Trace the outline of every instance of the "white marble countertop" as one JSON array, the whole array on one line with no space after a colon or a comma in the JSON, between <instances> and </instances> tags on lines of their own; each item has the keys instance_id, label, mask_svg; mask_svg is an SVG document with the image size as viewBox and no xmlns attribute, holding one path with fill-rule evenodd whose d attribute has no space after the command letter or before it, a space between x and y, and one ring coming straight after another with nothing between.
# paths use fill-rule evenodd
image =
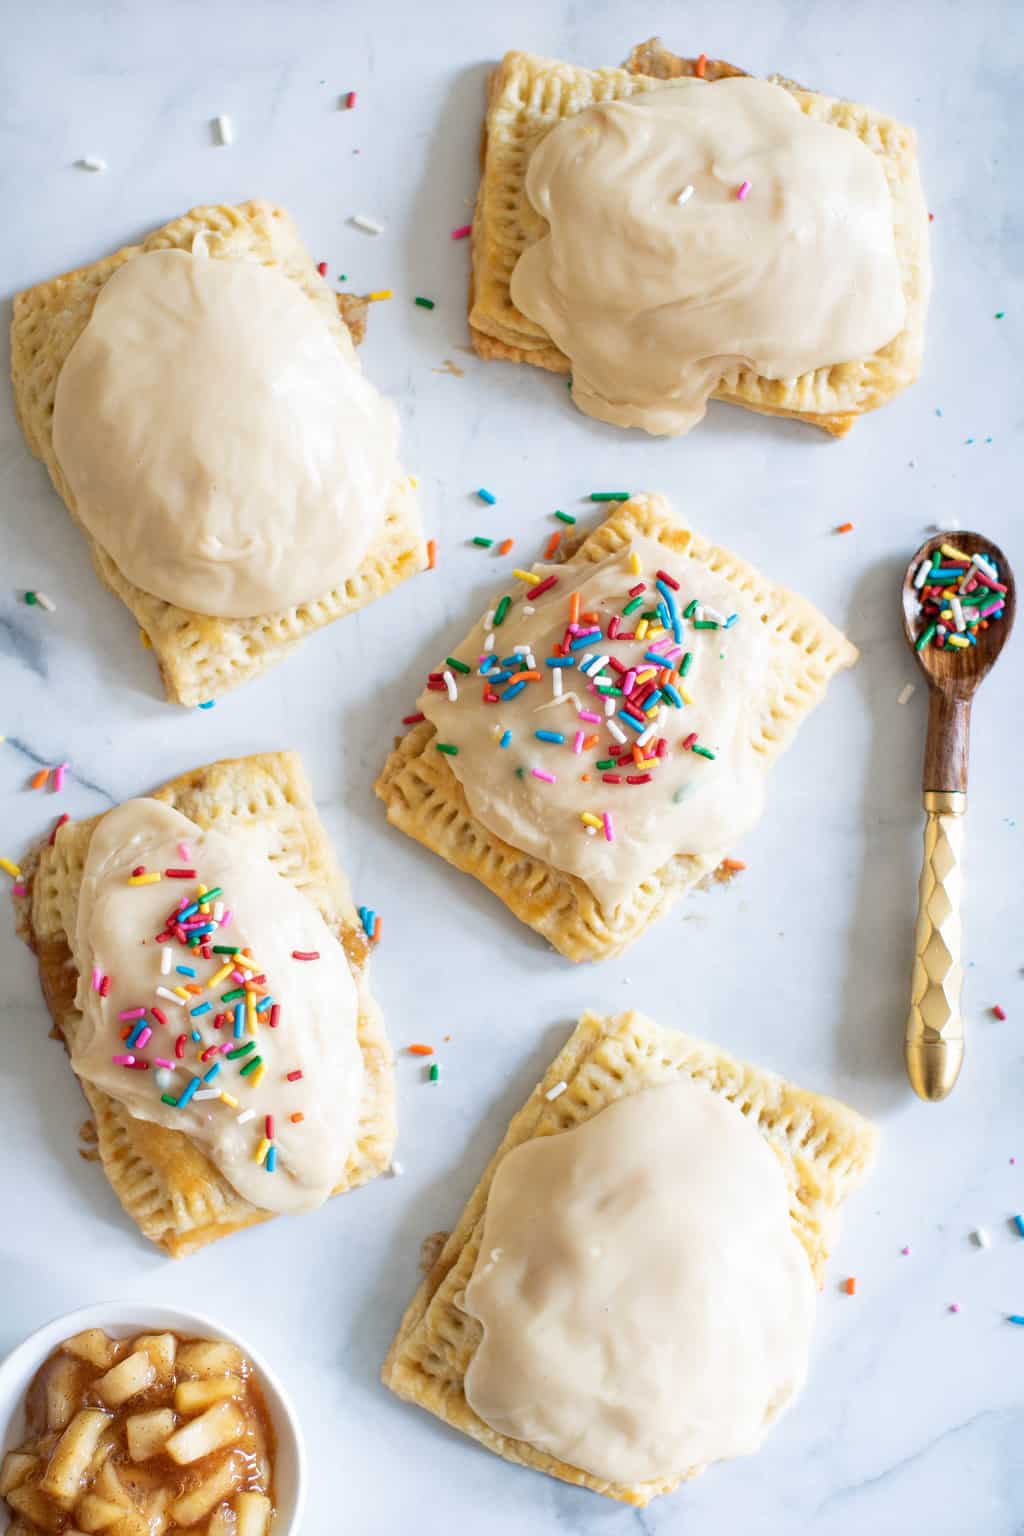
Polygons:
<instances>
[{"instance_id":1,"label":"white marble countertop","mask_svg":"<svg viewBox=\"0 0 1024 1536\"><path fill-rule=\"evenodd\" d=\"M428 1088L415 1058L398 1059L402 1179L386 1179L312 1217L252 1230L176 1266L139 1240L98 1170L77 1156L84 1103L48 1028L31 957L1 923L0 1353L56 1312L121 1293L222 1312L276 1362L298 1399L313 1460L308 1536L552 1532L861 1536L862 1531L1009 1536L1024 1529L1020 1458L1024 1335L1004 1315L1024 1311L1024 1247L1008 1219L1024 1206L1024 988L1020 978L1021 636L985 689L975 711L966 914L968 1060L955 1096L942 1107L918 1104L904 1079L902 1052L921 827L918 790L925 690L896 702L915 671L898 632L898 572L933 520L956 516L1018 554L1021 417L1015 353L1024 312L1019 175L1021 42L1011 3L803 5L793 0L649 7L528 0L506 11L474 4L178 3L4 5L0 65L0 296L94 258L197 203L266 195L289 206L313 253L357 290L393 287L395 300L374 306L364 366L402 409L405 463L418 473L441 567L307 643L292 660L205 713L167 706L129 614L95 581L81 540L21 439L6 395L0 407L0 732L0 851L15 856L63 810L84 816L214 757L288 745L300 748L358 896L386 917L373 979L396 1045L449 1034L440 1085ZM416 1279L420 1239L451 1224L505 1126L583 1007L631 1004L850 1102L880 1121L884 1150L875 1181L850 1205L821 1306L808 1390L756 1458L725 1466L640 1513L505 1465L383 1391L376 1372ZM470 217L486 69L509 46L601 65L655 30L680 49L718 55L876 104L918 128L938 269L923 382L841 442L717 405L691 438L663 441L617 432L574 414L561 380L467 356L464 314L468 251L448 234ZM700 527L816 600L862 647L862 664L840 680L772 777L768 814L739 851L750 867L730 888L692 897L617 962L572 969L474 885L387 828L370 784L429 653L461 633L507 565L466 545L483 528L539 549L558 505L588 517L587 490L616 485L667 490ZM34 768L68 759L74 773L60 798L27 790ZM235 145L215 148L209 120L230 113ZM386 224L376 239L347 225L358 210ZM24 606L25 588L45 590L57 612ZM108 160L106 175L72 168L86 154ZM500 498L488 512L470 494L484 483ZM992 1232L988 1252L971 1243L978 1225Z\"/></svg>"}]
</instances>

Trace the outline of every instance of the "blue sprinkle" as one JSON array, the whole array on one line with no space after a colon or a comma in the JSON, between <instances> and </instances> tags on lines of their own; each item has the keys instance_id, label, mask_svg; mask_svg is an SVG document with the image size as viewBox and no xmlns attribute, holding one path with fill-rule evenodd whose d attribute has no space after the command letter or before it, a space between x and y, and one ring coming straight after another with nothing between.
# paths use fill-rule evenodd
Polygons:
<instances>
[{"instance_id":1,"label":"blue sprinkle","mask_svg":"<svg viewBox=\"0 0 1024 1536\"><path fill-rule=\"evenodd\" d=\"M509 670L503 670L497 673L490 674L486 680L491 684L500 684L506 682L514 674Z\"/></svg>"},{"instance_id":2,"label":"blue sprinkle","mask_svg":"<svg viewBox=\"0 0 1024 1536\"><path fill-rule=\"evenodd\" d=\"M502 748L507 748L512 740L512 732L506 728L500 740L499 745Z\"/></svg>"},{"instance_id":3,"label":"blue sprinkle","mask_svg":"<svg viewBox=\"0 0 1024 1536\"><path fill-rule=\"evenodd\" d=\"M190 935L192 938L199 937L210 933L215 930L216 925L212 923L207 924L190 930Z\"/></svg>"},{"instance_id":4,"label":"blue sprinkle","mask_svg":"<svg viewBox=\"0 0 1024 1536\"><path fill-rule=\"evenodd\" d=\"M201 703L197 706L201 709L206 710L212 709L215 705L216 700L209 700Z\"/></svg>"},{"instance_id":5,"label":"blue sprinkle","mask_svg":"<svg viewBox=\"0 0 1024 1536\"><path fill-rule=\"evenodd\" d=\"M140 1034L145 1027L145 1019L138 1021L127 1038L126 1043L127 1048L131 1049L136 1043Z\"/></svg>"},{"instance_id":6,"label":"blue sprinkle","mask_svg":"<svg viewBox=\"0 0 1024 1536\"><path fill-rule=\"evenodd\" d=\"M654 652L647 652L644 656L645 660L651 662L660 667L669 665L664 656Z\"/></svg>"},{"instance_id":7,"label":"blue sprinkle","mask_svg":"<svg viewBox=\"0 0 1024 1536\"><path fill-rule=\"evenodd\" d=\"M200 903L195 902L174 915L174 919L175 923L180 923L195 915L199 911Z\"/></svg>"},{"instance_id":8,"label":"blue sprinkle","mask_svg":"<svg viewBox=\"0 0 1024 1536\"><path fill-rule=\"evenodd\" d=\"M365 934L369 937L373 937L372 936L376 915L375 910L364 906L360 911L361 918Z\"/></svg>"},{"instance_id":9,"label":"blue sprinkle","mask_svg":"<svg viewBox=\"0 0 1024 1536\"><path fill-rule=\"evenodd\" d=\"M734 626L738 622L739 616L737 613L732 613L727 619L723 627L724 629L728 629Z\"/></svg>"},{"instance_id":10,"label":"blue sprinkle","mask_svg":"<svg viewBox=\"0 0 1024 1536\"><path fill-rule=\"evenodd\" d=\"M672 684L666 684L663 691L665 695L669 698L675 707L681 708L683 704L682 697Z\"/></svg>"},{"instance_id":11,"label":"blue sprinkle","mask_svg":"<svg viewBox=\"0 0 1024 1536\"><path fill-rule=\"evenodd\" d=\"M195 1018L203 1015L212 1011L212 1005L208 1002L204 1002L190 1010L191 1016Z\"/></svg>"},{"instance_id":12,"label":"blue sprinkle","mask_svg":"<svg viewBox=\"0 0 1024 1536\"><path fill-rule=\"evenodd\" d=\"M545 659L545 665L549 668L572 668L576 666L576 658L572 657L551 657Z\"/></svg>"},{"instance_id":13,"label":"blue sprinkle","mask_svg":"<svg viewBox=\"0 0 1024 1536\"><path fill-rule=\"evenodd\" d=\"M658 703L662 697L662 690L657 689L644 700L643 708L645 713L650 711Z\"/></svg>"},{"instance_id":14,"label":"blue sprinkle","mask_svg":"<svg viewBox=\"0 0 1024 1536\"><path fill-rule=\"evenodd\" d=\"M208 1084L220 1073L222 1064L219 1062L214 1062L203 1076L203 1082Z\"/></svg>"},{"instance_id":15,"label":"blue sprinkle","mask_svg":"<svg viewBox=\"0 0 1024 1536\"><path fill-rule=\"evenodd\" d=\"M196 969L192 967L182 965L178 965L174 968L178 974L194 978L197 974Z\"/></svg>"},{"instance_id":16,"label":"blue sprinkle","mask_svg":"<svg viewBox=\"0 0 1024 1536\"><path fill-rule=\"evenodd\" d=\"M476 494L483 502L489 505L494 505L497 499L495 495L485 488L479 488Z\"/></svg>"},{"instance_id":17,"label":"blue sprinkle","mask_svg":"<svg viewBox=\"0 0 1024 1536\"><path fill-rule=\"evenodd\" d=\"M233 1036L237 1039L242 1037L244 1029L245 1006L241 1001L235 1005L234 1014Z\"/></svg>"},{"instance_id":18,"label":"blue sprinkle","mask_svg":"<svg viewBox=\"0 0 1024 1536\"><path fill-rule=\"evenodd\" d=\"M1013 1217L1014 1224L1020 1236L1024 1239L1024 1215L1018 1214Z\"/></svg>"},{"instance_id":19,"label":"blue sprinkle","mask_svg":"<svg viewBox=\"0 0 1024 1536\"><path fill-rule=\"evenodd\" d=\"M276 1170L277 1154L277 1146L271 1145L266 1156L265 1166L268 1173L272 1173Z\"/></svg>"},{"instance_id":20,"label":"blue sprinkle","mask_svg":"<svg viewBox=\"0 0 1024 1536\"><path fill-rule=\"evenodd\" d=\"M255 1013L259 1014L264 1013L273 1006L274 998L269 995L256 1005Z\"/></svg>"},{"instance_id":21,"label":"blue sprinkle","mask_svg":"<svg viewBox=\"0 0 1024 1536\"><path fill-rule=\"evenodd\" d=\"M1011 1314L1007 1316L1007 1321L1018 1326L1024 1326L1024 1315Z\"/></svg>"},{"instance_id":22,"label":"blue sprinkle","mask_svg":"<svg viewBox=\"0 0 1024 1536\"><path fill-rule=\"evenodd\" d=\"M562 733L546 730L535 730L535 736L537 740L558 744L564 744L565 737Z\"/></svg>"},{"instance_id":23,"label":"blue sprinkle","mask_svg":"<svg viewBox=\"0 0 1024 1536\"><path fill-rule=\"evenodd\" d=\"M198 1089L201 1081L201 1077L193 1077L183 1092L178 1099L177 1106L180 1109L185 1107L189 1102Z\"/></svg>"},{"instance_id":24,"label":"blue sprinkle","mask_svg":"<svg viewBox=\"0 0 1024 1536\"><path fill-rule=\"evenodd\" d=\"M515 697L525 689L526 685L525 681L519 681L507 689L501 696L503 701L507 701Z\"/></svg>"},{"instance_id":25,"label":"blue sprinkle","mask_svg":"<svg viewBox=\"0 0 1024 1536\"><path fill-rule=\"evenodd\" d=\"M486 656L480 668L481 675L486 675L494 666L498 665L498 659L492 654Z\"/></svg>"},{"instance_id":26,"label":"blue sprinkle","mask_svg":"<svg viewBox=\"0 0 1024 1536\"><path fill-rule=\"evenodd\" d=\"M193 1029L190 1033L192 1041L196 1043L200 1043L202 1039L201 1033L197 1029Z\"/></svg>"},{"instance_id":27,"label":"blue sprinkle","mask_svg":"<svg viewBox=\"0 0 1024 1536\"><path fill-rule=\"evenodd\" d=\"M587 632L574 638L570 643L570 650L576 650L583 649L590 645L595 641L601 638L601 633L599 628L594 628Z\"/></svg>"},{"instance_id":28,"label":"blue sprinkle","mask_svg":"<svg viewBox=\"0 0 1024 1536\"><path fill-rule=\"evenodd\" d=\"M646 729L646 724L634 721L630 715L624 712L620 712L616 717L619 722L627 725L639 734Z\"/></svg>"}]
</instances>

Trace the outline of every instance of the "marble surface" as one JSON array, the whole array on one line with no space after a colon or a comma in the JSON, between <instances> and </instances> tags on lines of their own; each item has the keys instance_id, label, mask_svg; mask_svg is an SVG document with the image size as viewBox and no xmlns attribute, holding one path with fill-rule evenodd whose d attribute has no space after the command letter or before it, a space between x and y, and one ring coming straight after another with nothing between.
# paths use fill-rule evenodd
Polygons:
<instances>
[{"instance_id":1,"label":"marble surface","mask_svg":"<svg viewBox=\"0 0 1024 1536\"><path fill-rule=\"evenodd\" d=\"M968 1061L954 1098L938 1108L914 1101L901 1057L921 827L917 788L925 715L924 689L897 703L915 671L898 632L900 566L937 517L978 524L1018 557L1021 415L1014 354L1021 337L1020 42L1012 4L650 4L523 0L515 7L266 3L7 4L0 5L0 296L91 259L197 203L265 195L289 206L313 253L357 290L393 287L394 301L374 307L364 365L402 409L405 462L418 473L441 568L306 644L292 660L206 713L167 706L128 613L96 583L77 533L21 440L7 395L0 404L0 776L2 852L15 856L63 810L86 816L215 756L298 746L358 894L386 917L373 979L396 1045L450 1034L437 1087L407 1054L397 1061L403 1173L307 1218L252 1231L175 1266L137 1239L100 1174L76 1150L85 1105L48 1030L32 959L1 921L0 1351L58 1311L122 1294L219 1311L276 1361L299 1402L313 1463L308 1533L567 1532L693 1536L730 1531L1009 1536L1024 1529L1020 1460L1024 1334L1004 1314L1024 1311L1024 1247L1008 1220L1024 1203L1020 841L1020 636L975 709L966 914ZM848 1101L880 1121L884 1151L875 1180L851 1205L823 1296L809 1388L757 1457L721 1467L641 1514L505 1465L392 1397L377 1384L378 1366L416 1280L421 1239L451 1224L505 1126L583 1007L630 1003ZM923 381L843 443L716 405L691 438L665 442L618 432L575 415L561 380L468 357L464 313L468 250L448 233L470 217L487 67L509 45L601 65L657 30L671 43L870 101L918 127L938 275ZM590 517L586 491L616 485L667 490L699 526L806 593L846 627L863 652L774 773L767 816L737 851L750 867L730 888L692 897L618 961L572 969L480 890L386 827L370 784L427 658L460 634L508 564L466 546L479 530L514 536L527 556L547 539L556 505ZM60 798L28 791L32 771L66 758L74 773ZM236 143L215 148L209 120L231 113ZM361 210L387 226L376 238L346 221ZM26 608L23 589L44 589L57 612ZM106 175L73 168L87 154L108 160ZM483 483L499 496L489 512L470 493ZM979 1224L993 1237L987 1252L970 1239Z\"/></svg>"}]
</instances>

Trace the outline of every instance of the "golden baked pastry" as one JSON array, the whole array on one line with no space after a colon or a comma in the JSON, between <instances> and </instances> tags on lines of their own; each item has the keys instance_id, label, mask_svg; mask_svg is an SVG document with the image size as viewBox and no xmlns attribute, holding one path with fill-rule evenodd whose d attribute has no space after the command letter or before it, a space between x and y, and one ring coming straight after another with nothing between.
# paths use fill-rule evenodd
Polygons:
<instances>
[{"instance_id":1,"label":"golden baked pastry","mask_svg":"<svg viewBox=\"0 0 1024 1536\"><path fill-rule=\"evenodd\" d=\"M806 601L681 524L662 495L636 495L586 538L564 566L536 567L538 596L500 602L430 680L418 707L427 717L396 744L375 786L393 824L487 886L521 919L572 961L616 955L684 892L718 869L734 841L758 816L767 770L823 696L832 674L856 660L856 649ZM567 597L570 614L582 583L597 606L591 638L558 662ZM632 668L646 692L656 670L668 685L656 706L648 696L638 714L603 684L597 652L627 685ZM672 647L673 635L640 617L643 603L662 603L661 577L677 585L681 645ZM533 668L494 670L493 658L525 634L537 650ZM723 606L702 620L699 601L710 593ZM622 626L635 621L648 632L638 641ZM632 744L650 741L649 758Z\"/></svg>"},{"instance_id":2,"label":"golden baked pastry","mask_svg":"<svg viewBox=\"0 0 1024 1536\"><path fill-rule=\"evenodd\" d=\"M22 935L37 955L43 993L57 1032L67 1047L94 1115L100 1161L121 1203L145 1236L178 1258L284 1209L308 1208L328 1193L344 1193L387 1169L396 1134L391 1054L380 1013L367 988L368 942L316 811L311 789L296 754L282 752L214 763L180 776L145 801L127 802L106 815L65 825L26 860L27 897L18 905ZM227 855L247 861L234 893L236 924L200 942L230 944L235 931L257 933L262 913L274 918L257 940L255 962L275 968L267 955L296 931L321 939L323 956L299 939L258 989L251 962L235 961L227 950L195 960L198 977L190 985L176 940L150 932L143 907L142 930L99 953L98 922L120 936L124 910L111 902L155 900L161 912L197 889L195 882L167 874L156 884L127 874L147 840L150 847L170 837L172 865L193 854L197 876ZM314 1136L317 1157L336 1151L331 1117L334 1101L352 1096L341 1158L303 1186L289 1176L289 1138L298 1163L301 1135ZM199 1092L214 1101L204 1074L212 1062L228 1097L202 1108L219 1138L236 1137L235 1145L205 1137L194 1122L175 1129L175 1099ZM313 957L336 990L290 1012L286 1002L279 1020L264 999L279 984L286 1000L292 967L303 984L320 985ZM122 1046L109 1033L123 1016L126 1030L144 1012L147 1031L138 1048L144 1070L129 1070L132 1049L132 1037ZM236 989L218 1014L224 980L220 960L244 965L255 986ZM93 1015L98 973L80 974L79 965L111 973L114 983L109 1017ZM282 1167L266 1159L264 1112L276 1108ZM319 1098L322 1069L332 1068L336 1031L340 1087L326 1108ZM160 1100L160 1059L175 1068L170 1097ZM240 1068L253 1060L251 1040L271 1069L261 1087L265 1065L244 1077ZM192 824L194 842L180 845L182 817ZM117 818L134 815L127 844ZM196 1046L186 1039L189 1029L204 1037ZM241 1045L235 1061L224 1052Z\"/></svg>"},{"instance_id":3,"label":"golden baked pastry","mask_svg":"<svg viewBox=\"0 0 1024 1536\"><path fill-rule=\"evenodd\" d=\"M638 1507L676 1486L681 1476L642 1482L613 1482L562 1461L524 1440L496 1432L474 1412L466 1398L466 1380L484 1340L480 1325L467 1311L466 1288L481 1273L477 1263L491 1189L506 1157L525 1144L579 1127L630 1096L669 1085L698 1084L737 1107L775 1153L788 1187L790 1224L820 1289L843 1201L863 1181L875 1160L877 1133L868 1122L838 1101L805 1091L764 1070L735 1060L719 1049L657 1024L635 1012L613 1017L586 1014L511 1125L457 1223L406 1312L383 1368L382 1379L397 1395L424 1408L510 1462L534 1468ZM617 1368L625 1337L615 1347L604 1357L610 1370ZM695 1476L703 1467L693 1466L681 1477Z\"/></svg>"},{"instance_id":4,"label":"golden baked pastry","mask_svg":"<svg viewBox=\"0 0 1024 1536\"><path fill-rule=\"evenodd\" d=\"M93 535L61 466L54 446L55 410L61 373L111 279L139 258L167 252L202 253L216 266L223 261L270 276L285 276L295 292L308 298L321 324L325 352L351 362L353 337L359 341L365 328L365 302L353 297L336 297L317 272L286 211L266 202L198 208L154 231L139 245L126 247L92 265L37 285L14 297L11 374L17 413L31 451L43 460L60 495L85 534L99 576L133 613L158 661L168 698L184 705L200 704L251 678L282 657L307 634L367 604L427 565L413 479L398 473L391 482L373 539L345 580L318 595L266 612L250 608L243 616L227 617L227 609L194 611L133 581ZM94 392L90 374L83 385L88 399ZM289 567L285 561L272 567L283 575ZM139 543L146 550L145 528ZM244 524L238 538L249 535Z\"/></svg>"},{"instance_id":5,"label":"golden baked pastry","mask_svg":"<svg viewBox=\"0 0 1024 1536\"><path fill-rule=\"evenodd\" d=\"M509 52L491 76L482 147L482 173L473 226L469 320L474 347L482 357L529 363L559 373L571 372L570 360L543 327L516 307L509 289L519 258L542 240L549 226L527 197L526 176L532 154L554 128L595 104L626 101L700 75L710 82L743 80L745 72L723 62L679 58L653 39L635 49L625 68L587 69L519 52ZM763 413L805 420L838 437L846 434L858 416L885 403L917 378L923 348L930 275L927 222L912 130L869 107L806 90L778 77L773 77L809 119L845 130L870 150L880 164L891 201L892 235L906 310L901 330L873 352L793 377L764 377L748 366L713 390L712 396Z\"/></svg>"}]
</instances>

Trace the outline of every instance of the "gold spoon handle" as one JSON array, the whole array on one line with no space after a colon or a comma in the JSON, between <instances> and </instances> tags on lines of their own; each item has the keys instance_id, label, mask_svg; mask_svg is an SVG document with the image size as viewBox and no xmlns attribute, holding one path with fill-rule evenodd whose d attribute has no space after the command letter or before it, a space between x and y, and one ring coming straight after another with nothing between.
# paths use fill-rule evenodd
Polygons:
<instances>
[{"instance_id":1,"label":"gold spoon handle","mask_svg":"<svg viewBox=\"0 0 1024 1536\"><path fill-rule=\"evenodd\" d=\"M907 1024L905 1050L907 1069L913 1089L923 1100L943 1100L955 1084L963 1059L961 932L962 861L967 794L960 791L924 791L926 817L923 866L920 879L911 1008Z\"/></svg>"}]
</instances>

